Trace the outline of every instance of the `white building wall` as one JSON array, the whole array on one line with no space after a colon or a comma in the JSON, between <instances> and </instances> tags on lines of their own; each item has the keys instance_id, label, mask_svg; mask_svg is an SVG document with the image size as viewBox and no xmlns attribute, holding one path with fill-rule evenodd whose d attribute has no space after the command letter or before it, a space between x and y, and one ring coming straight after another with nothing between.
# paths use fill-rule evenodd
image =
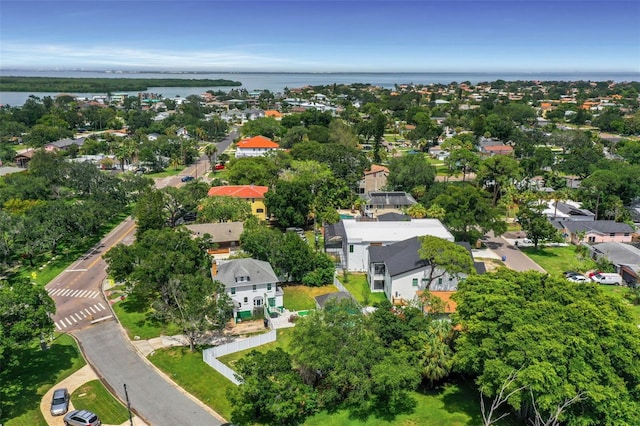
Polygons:
<instances>
[{"instance_id":1,"label":"white building wall","mask_svg":"<svg viewBox=\"0 0 640 426\"><path fill-rule=\"evenodd\" d=\"M276 283L271 284L271 290L267 290L267 284L256 284L256 290L254 291L251 283L242 282L235 286L235 294L232 295L231 288L227 288L227 293L234 302L235 311L251 311L254 307L254 298L262 296L263 298L263 304L268 303L268 298L276 297ZM244 300L245 296L247 299L246 303ZM276 298L276 304L279 302Z\"/></svg>"}]
</instances>

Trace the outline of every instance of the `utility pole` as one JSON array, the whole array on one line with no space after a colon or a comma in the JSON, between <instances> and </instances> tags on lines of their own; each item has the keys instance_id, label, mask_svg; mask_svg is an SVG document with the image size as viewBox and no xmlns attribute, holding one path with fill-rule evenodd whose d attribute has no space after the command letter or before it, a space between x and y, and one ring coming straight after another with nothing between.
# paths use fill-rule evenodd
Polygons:
<instances>
[{"instance_id":1,"label":"utility pole","mask_svg":"<svg viewBox=\"0 0 640 426\"><path fill-rule=\"evenodd\" d=\"M126 398L128 412L129 416L130 425L133 426L133 423L131 410L130 403L127 390L127 385L125 384L124 383L125 400Z\"/></svg>"}]
</instances>

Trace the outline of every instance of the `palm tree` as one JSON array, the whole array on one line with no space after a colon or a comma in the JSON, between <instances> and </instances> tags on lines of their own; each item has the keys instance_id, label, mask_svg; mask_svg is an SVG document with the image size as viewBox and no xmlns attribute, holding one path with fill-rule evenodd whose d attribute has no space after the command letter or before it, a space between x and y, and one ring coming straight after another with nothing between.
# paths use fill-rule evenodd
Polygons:
<instances>
[{"instance_id":1,"label":"palm tree","mask_svg":"<svg viewBox=\"0 0 640 426\"><path fill-rule=\"evenodd\" d=\"M216 162L217 152L218 150L216 145L214 144L209 144L205 147L204 151L205 155L209 158L211 171L215 173L215 169L214 165Z\"/></svg>"}]
</instances>

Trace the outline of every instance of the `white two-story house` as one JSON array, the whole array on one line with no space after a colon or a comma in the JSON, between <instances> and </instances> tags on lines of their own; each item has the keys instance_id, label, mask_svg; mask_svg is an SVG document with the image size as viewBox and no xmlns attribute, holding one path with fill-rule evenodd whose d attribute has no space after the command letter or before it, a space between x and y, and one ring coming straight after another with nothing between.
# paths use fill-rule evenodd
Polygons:
<instances>
[{"instance_id":1,"label":"white two-story house","mask_svg":"<svg viewBox=\"0 0 640 426\"><path fill-rule=\"evenodd\" d=\"M225 286L226 292L233 301L234 315L235 320L251 317L255 309L262 309L266 303L270 309L278 309L283 307L283 290L276 286L279 280L268 262L249 258L228 260L217 260L213 263L211 271L212 279L219 281Z\"/></svg>"}]
</instances>

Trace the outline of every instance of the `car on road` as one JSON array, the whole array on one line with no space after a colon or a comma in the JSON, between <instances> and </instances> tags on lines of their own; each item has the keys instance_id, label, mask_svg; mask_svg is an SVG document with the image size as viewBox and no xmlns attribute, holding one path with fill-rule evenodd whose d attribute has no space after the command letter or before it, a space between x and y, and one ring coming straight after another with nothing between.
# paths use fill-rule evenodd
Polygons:
<instances>
[{"instance_id":1,"label":"car on road","mask_svg":"<svg viewBox=\"0 0 640 426\"><path fill-rule=\"evenodd\" d=\"M64 418L64 422L66 426L101 426L101 422L97 415L87 410L75 410L68 413Z\"/></svg>"},{"instance_id":2,"label":"car on road","mask_svg":"<svg viewBox=\"0 0 640 426\"><path fill-rule=\"evenodd\" d=\"M58 388L53 393L50 411L51 415L56 416L62 415L68 412L69 404L69 394L67 388Z\"/></svg>"},{"instance_id":3,"label":"car on road","mask_svg":"<svg viewBox=\"0 0 640 426\"><path fill-rule=\"evenodd\" d=\"M183 176L181 179L182 182L187 182L191 181L195 179L194 176L186 175L188 176Z\"/></svg>"},{"instance_id":4,"label":"car on road","mask_svg":"<svg viewBox=\"0 0 640 426\"><path fill-rule=\"evenodd\" d=\"M578 274L574 275L573 275L567 278L568 281L575 282L587 282L590 280L585 277L585 276Z\"/></svg>"}]
</instances>

